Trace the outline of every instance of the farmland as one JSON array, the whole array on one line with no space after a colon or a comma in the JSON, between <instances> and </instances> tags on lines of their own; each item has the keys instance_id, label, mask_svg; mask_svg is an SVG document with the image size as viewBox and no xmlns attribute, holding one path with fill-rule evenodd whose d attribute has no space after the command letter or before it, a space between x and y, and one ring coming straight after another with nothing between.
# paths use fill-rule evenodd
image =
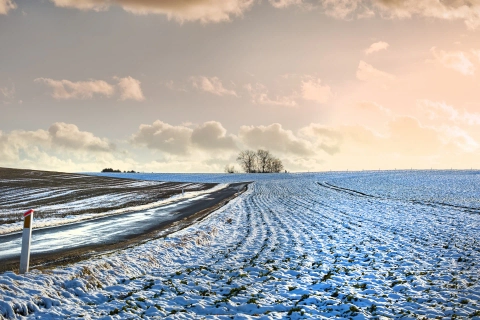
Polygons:
<instances>
[{"instance_id":1,"label":"farmland","mask_svg":"<svg viewBox=\"0 0 480 320\"><path fill-rule=\"evenodd\" d=\"M99 216L132 211L143 207L154 206L180 195L183 190L191 194L212 188L215 184L170 182L158 181L144 181L129 179L116 179L108 177L98 177L79 174L0 168L0 234L21 230L22 212L31 209L35 209L35 227L43 227L68 223L94 218Z\"/></svg>"},{"instance_id":2,"label":"farmland","mask_svg":"<svg viewBox=\"0 0 480 320\"><path fill-rule=\"evenodd\" d=\"M133 248L62 268L45 271L37 270L24 276L8 272L1 275L0 310L5 316L28 315L50 317L76 317L81 316L123 318L152 317L178 319L198 318L227 319L323 318L356 319L376 317L403 318L480 318L480 312L480 236L480 221L478 199L471 194L479 194L479 172L424 172L386 172L260 175L247 191L200 222L166 237ZM227 182L225 176L212 177L210 181ZM243 177L231 175L231 179Z\"/></svg>"}]
</instances>

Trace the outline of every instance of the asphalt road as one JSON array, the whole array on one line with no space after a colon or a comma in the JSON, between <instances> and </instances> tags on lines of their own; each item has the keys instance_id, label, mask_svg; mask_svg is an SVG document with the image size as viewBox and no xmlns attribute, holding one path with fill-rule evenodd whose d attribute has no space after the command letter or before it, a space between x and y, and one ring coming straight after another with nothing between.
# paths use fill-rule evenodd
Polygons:
<instances>
[{"instance_id":1,"label":"asphalt road","mask_svg":"<svg viewBox=\"0 0 480 320\"><path fill-rule=\"evenodd\" d=\"M249 183L237 183L230 185L226 188L194 198L183 200L167 205L145 210L111 216L60 226L32 230L31 255L30 266L49 265L80 260L93 254L126 247L133 244L153 238L161 231L170 227L175 223L180 221L187 225L194 222L193 217L198 217L201 212L202 217L222 205L229 199L246 188ZM22 234L19 232L11 234L0 236L0 271L18 269Z\"/></svg>"}]
</instances>

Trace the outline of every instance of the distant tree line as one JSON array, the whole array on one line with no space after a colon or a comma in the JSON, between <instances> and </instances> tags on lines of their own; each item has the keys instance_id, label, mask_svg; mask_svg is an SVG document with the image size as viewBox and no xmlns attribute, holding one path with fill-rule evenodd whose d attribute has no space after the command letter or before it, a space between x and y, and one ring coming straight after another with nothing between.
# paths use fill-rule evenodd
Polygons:
<instances>
[{"instance_id":1,"label":"distant tree line","mask_svg":"<svg viewBox=\"0 0 480 320\"><path fill-rule=\"evenodd\" d=\"M237 157L237 161L245 173L278 173L284 170L284 167L280 159L275 157L267 150L258 149L256 152L251 150L245 150L240 152ZM229 173L235 172L234 166L227 166L225 171Z\"/></svg>"},{"instance_id":2,"label":"distant tree line","mask_svg":"<svg viewBox=\"0 0 480 320\"><path fill-rule=\"evenodd\" d=\"M106 168L101 171L103 173L122 173L122 171L118 169L116 170L115 170L111 168ZM129 171L123 171L123 173L137 173L133 170Z\"/></svg>"}]
</instances>

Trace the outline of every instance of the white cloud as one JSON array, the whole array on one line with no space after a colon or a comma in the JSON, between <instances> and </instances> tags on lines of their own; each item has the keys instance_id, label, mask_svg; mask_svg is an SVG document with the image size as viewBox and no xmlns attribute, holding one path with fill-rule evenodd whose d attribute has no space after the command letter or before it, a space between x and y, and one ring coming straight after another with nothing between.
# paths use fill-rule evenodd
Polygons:
<instances>
[{"instance_id":1,"label":"white cloud","mask_svg":"<svg viewBox=\"0 0 480 320\"><path fill-rule=\"evenodd\" d=\"M476 152L479 148L479 143L473 138L464 130L457 126L442 126L439 130L441 134L441 138L445 144L450 143L463 150L466 152Z\"/></svg>"},{"instance_id":2,"label":"white cloud","mask_svg":"<svg viewBox=\"0 0 480 320\"><path fill-rule=\"evenodd\" d=\"M190 80L194 88L216 95L221 96L226 95L230 95L237 96L237 93L233 90L226 89L223 85L221 81L218 77L211 77L197 76L195 77L191 76Z\"/></svg>"},{"instance_id":3,"label":"white cloud","mask_svg":"<svg viewBox=\"0 0 480 320\"><path fill-rule=\"evenodd\" d=\"M51 96L55 99L61 100L76 99L92 99L95 95L99 96L110 97L115 93L115 86L103 80L93 80L75 82L68 80L57 80L46 78L38 78L33 81L39 83L43 83L53 89ZM140 81L129 76L124 78L114 77L118 82L117 86L120 93L120 100L133 99L131 100L141 101L145 100L140 84Z\"/></svg>"},{"instance_id":4,"label":"white cloud","mask_svg":"<svg viewBox=\"0 0 480 320\"><path fill-rule=\"evenodd\" d=\"M182 1L176 0L51 0L56 6L61 7L74 8L82 10L92 10L99 11L108 10L111 5L118 5L125 11L140 15L147 14L160 14L165 15L170 19L174 19L180 22L189 21L200 21L204 23L213 22L229 21L232 16L240 16L253 5L254 0L186 0Z\"/></svg>"},{"instance_id":5,"label":"white cloud","mask_svg":"<svg viewBox=\"0 0 480 320\"><path fill-rule=\"evenodd\" d=\"M263 84L257 83L255 86L248 84L244 86L251 96L253 104L268 105L279 106L294 107L298 105L295 99L295 95L278 95L274 97L271 97L267 88Z\"/></svg>"},{"instance_id":6,"label":"white cloud","mask_svg":"<svg viewBox=\"0 0 480 320\"><path fill-rule=\"evenodd\" d=\"M138 131L132 136L131 141L134 145L141 146L183 159L194 157L201 159L215 158L221 156L235 156L237 151L244 148L263 148L286 155L300 156L313 155L312 144L308 141L298 137L290 130L283 129L281 125L277 123L267 126L241 126L237 135L229 134L219 121L210 121L193 127L184 125L174 126L158 120L151 125L141 125Z\"/></svg>"},{"instance_id":7,"label":"white cloud","mask_svg":"<svg viewBox=\"0 0 480 320\"><path fill-rule=\"evenodd\" d=\"M16 148L21 147L25 147L32 144L51 148L56 148L69 149L77 151L100 152L110 152L115 150L116 146L104 138L97 137L92 133L84 131L80 131L77 125L60 122L56 122L50 126L48 130L27 131L17 130L9 134L11 145Z\"/></svg>"},{"instance_id":8,"label":"white cloud","mask_svg":"<svg viewBox=\"0 0 480 320\"><path fill-rule=\"evenodd\" d=\"M20 150L28 150L32 148L37 148L48 143L49 137L48 132L44 130L30 131L16 130L9 133L4 133L0 131L0 162L2 165L14 162L20 159Z\"/></svg>"},{"instance_id":9,"label":"white cloud","mask_svg":"<svg viewBox=\"0 0 480 320\"><path fill-rule=\"evenodd\" d=\"M372 17L377 15L387 19L396 18L400 19L411 18L415 16L448 20L458 20L463 21L469 29L474 29L480 26L480 2L476 0L447 0L443 1L423 0L318 0L325 14L339 19L366 18ZM124 0L49 0L57 6L85 10L104 11L115 5L120 7L124 10L136 14L161 14L180 22L191 21L200 21L204 23L230 21L232 17L237 17L241 15L259 1L251 0ZM294 5L310 8L316 7L315 1L292 0L268 0L274 8L284 8ZM10 0L0 0L0 10L4 7L3 11L7 11L16 5Z\"/></svg>"},{"instance_id":10,"label":"white cloud","mask_svg":"<svg viewBox=\"0 0 480 320\"><path fill-rule=\"evenodd\" d=\"M15 130L8 133L4 133L0 131L0 166L4 166L26 168L34 168L43 170L48 169L59 171L96 171L101 169L100 164L108 165L115 161L123 161L125 157L123 155L122 160L116 160L115 155L116 146L105 138L101 138L96 136L92 133L80 130L76 125L58 122L51 125L48 130L41 129L34 131Z\"/></svg>"},{"instance_id":11,"label":"white cloud","mask_svg":"<svg viewBox=\"0 0 480 320\"><path fill-rule=\"evenodd\" d=\"M417 100L417 107L421 109L422 111L426 112L429 118L434 119L444 117L453 121L459 117L459 113L454 107L450 106L443 102L436 102L428 100Z\"/></svg>"},{"instance_id":12,"label":"white cloud","mask_svg":"<svg viewBox=\"0 0 480 320\"><path fill-rule=\"evenodd\" d=\"M310 79L306 81L302 81L302 85L301 87L302 95L303 99L308 100L315 101L322 104L328 101L332 95L331 88L327 85L322 85L320 79Z\"/></svg>"},{"instance_id":13,"label":"white cloud","mask_svg":"<svg viewBox=\"0 0 480 320\"><path fill-rule=\"evenodd\" d=\"M118 86L120 90L121 95L120 96L120 100L125 100L129 99L138 101L142 101L145 100L140 84L142 83L140 81L129 76L127 77L121 78L115 77L115 78L118 82Z\"/></svg>"},{"instance_id":14,"label":"white cloud","mask_svg":"<svg viewBox=\"0 0 480 320\"><path fill-rule=\"evenodd\" d=\"M331 158L326 159L335 162L344 162L346 165L356 167L356 163L351 163L351 156L355 156L360 165L370 167L375 161L379 165L385 167L385 158L393 161L386 166L391 168L395 164L401 166L408 162L418 167L420 161L429 166L432 157L446 157L453 154L459 155L473 152L478 150L480 146L476 140L460 127L456 125L427 126L421 123L418 119L407 116L400 116L387 119L385 132L381 133L360 125L344 125L328 126L317 124L311 124L299 130L300 135L314 144L314 150L322 150L330 154ZM445 160L444 164L449 162Z\"/></svg>"},{"instance_id":15,"label":"white cloud","mask_svg":"<svg viewBox=\"0 0 480 320\"><path fill-rule=\"evenodd\" d=\"M113 86L102 80L94 80L73 82L68 80L55 80L47 78L38 78L33 81L39 83L43 83L52 88L53 90L52 97L56 99L91 99L96 94L102 96L110 97L114 92L115 90Z\"/></svg>"},{"instance_id":16,"label":"white cloud","mask_svg":"<svg viewBox=\"0 0 480 320\"><path fill-rule=\"evenodd\" d=\"M359 19L367 19L372 18L376 16L375 11L370 8L366 7L368 6L363 5L361 9L362 10L357 10L359 11L356 16Z\"/></svg>"},{"instance_id":17,"label":"white cloud","mask_svg":"<svg viewBox=\"0 0 480 320\"><path fill-rule=\"evenodd\" d=\"M204 151L209 152L213 150L232 150L236 149L236 138L232 135L227 135L225 128L219 122L213 121L206 122L193 128L188 124L174 126L156 119L156 121L151 125L142 124L137 132L132 136L131 141L134 145L146 146L147 148L161 151L173 155L182 156L186 156Z\"/></svg>"},{"instance_id":18,"label":"white cloud","mask_svg":"<svg viewBox=\"0 0 480 320\"><path fill-rule=\"evenodd\" d=\"M453 0L443 1L421 0L405 0L401 1L397 0L374 0L375 5L382 10L387 15L398 18L409 18L416 15L417 16L430 17L447 20L463 20L469 29L476 29L480 24L480 2L477 0Z\"/></svg>"},{"instance_id":19,"label":"white cloud","mask_svg":"<svg viewBox=\"0 0 480 320\"><path fill-rule=\"evenodd\" d=\"M356 107L361 110L367 111L371 111L378 114L383 114L389 116L393 115L392 114L391 110L375 102L367 101L361 101L356 104Z\"/></svg>"},{"instance_id":20,"label":"white cloud","mask_svg":"<svg viewBox=\"0 0 480 320\"><path fill-rule=\"evenodd\" d=\"M301 5L303 4L303 0L269 0L269 2L273 7L278 8L285 8L294 5Z\"/></svg>"},{"instance_id":21,"label":"white cloud","mask_svg":"<svg viewBox=\"0 0 480 320\"><path fill-rule=\"evenodd\" d=\"M236 144L235 142L236 138L232 135L227 135L227 132L220 122L213 121L209 121L195 128L192 133L191 139L192 143L204 149L209 150L216 150L221 149L228 150L232 150L236 149Z\"/></svg>"},{"instance_id":22,"label":"white cloud","mask_svg":"<svg viewBox=\"0 0 480 320\"><path fill-rule=\"evenodd\" d=\"M372 17L377 15L383 18L390 19L394 18L401 19L411 18L415 16L440 19L445 20L459 20L463 21L469 29L475 29L480 26L480 2L477 0L448 0L444 1L422 0L319 0L326 14L339 19L351 19L356 16L358 19Z\"/></svg>"},{"instance_id":23,"label":"white cloud","mask_svg":"<svg viewBox=\"0 0 480 320\"><path fill-rule=\"evenodd\" d=\"M69 149L94 151L109 152L114 150L115 146L106 139L104 139L94 136L91 132L80 131L77 125L58 122L50 126L48 131L50 139L53 145L64 147Z\"/></svg>"},{"instance_id":24,"label":"white cloud","mask_svg":"<svg viewBox=\"0 0 480 320\"><path fill-rule=\"evenodd\" d=\"M325 13L336 18L341 19L350 19L352 13L356 11L362 1L363 0L321 0L322 5L325 11Z\"/></svg>"},{"instance_id":25,"label":"white cloud","mask_svg":"<svg viewBox=\"0 0 480 320\"><path fill-rule=\"evenodd\" d=\"M472 113L465 111L461 112L452 106L447 104L444 102L436 102L428 100L417 100L417 107L424 111L428 116L431 120L440 119L442 120L447 119L454 122L458 124L480 125L480 113Z\"/></svg>"},{"instance_id":26,"label":"white cloud","mask_svg":"<svg viewBox=\"0 0 480 320\"><path fill-rule=\"evenodd\" d=\"M359 125L347 125L327 126L319 124L312 124L300 130L300 134L311 141L315 146L316 150L321 149L331 155L331 160L336 162L336 159L348 162L349 157L363 154L362 158L369 159L361 165L370 166L372 162L393 157L400 159L406 159L410 157L421 157L438 155L448 149L453 138L446 135L444 131L435 128L424 126L416 118L405 116L389 119L386 123L387 130L382 134L378 133L367 127ZM350 167L357 165L350 163ZM453 144L454 148L459 146ZM357 161L361 161L358 157Z\"/></svg>"},{"instance_id":27,"label":"white cloud","mask_svg":"<svg viewBox=\"0 0 480 320\"><path fill-rule=\"evenodd\" d=\"M464 75L473 75L475 72L475 67L469 59L464 52L460 51L448 52L441 50L439 51L434 47L430 50L436 59L434 61L444 66L444 67L452 69L459 72Z\"/></svg>"},{"instance_id":28,"label":"white cloud","mask_svg":"<svg viewBox=\"0 0 480 320\"><path fill-rule=\"evenodd\" d=\"M336 128L318 124L311 124L308 126L304 127L299 130L299 135L311 140L316 149L322 150L331 155L333 155L340 152L340 147L344 139L343 134Z\"/></svg>"},{"instance_id":29,"label":"white cloud","mask_svg":"<svg viewBox=\"0 0 480 320\"><path fill-rule=\"evenodd\" d=\"M0 0L0 15L4 15L8 14L9 11L12 10L16 9L17 7L16 3L11 0Z\"/></svg>"},{"instance_id":30,"label":"white cloud","mask_svg":"<svg viewBox=\"0 0 480 320\"><path fill-rule=\"evenodd\" d=\"M87 11L85 10L103 11L108 9L110 5L107 1L84 0L51 0L57 7L72 8L74 8Z\"/></svg>"},{"instance_id":31,"label":"white cloud","mask_svg":"<svg viewBox=\"0 0 480 320\"><path fill-rule=\"evenodd\" d=\"M274 152L280 152L284 154L303 156L313 155L312 145L307 141L300 138L296 137L292 131L283 129L281 124L275 123L268 126L241 126L239 132L239 139L247 146L254 149L261 148L270 150Z\"/></svg>"},{"instance_id":32,"label":"white cloud","mask_svg":"<svg viewBox=\"0 0 480 320\"><path fill-rule=\"evenodd\" d=\"M142 124L137 132L132 136L131 140L134 144L146 146L147 148L159 150L173 154L188 154L191 136L193 130L185 126L172 126L157 119L152 125Z\"/></svg>"},{"instance_id":33,"label":"white cloud","mask_svg":"<svg viewBox=\"0 0 480 320\"><path fill-rule=\"evenodd\" d=\"M330 85L322 84L321 79L310 75L304 75L286 74L281 77L282 81L294 79L294 83L290 82L287 87L296 88L289 95L281 94L273 95L266 86L260 83L256 83L255 85L249 83L243 86L252 98L252 103L262 105L282 106L289 107L294 107L298 106L298 100L303 99L303 100L314 101L321 104L327 103L333 95Z\"/></svg>"},{"instance_id":34,"label":"white cloud","mask_svg":"<svg viewBox=\"0 0 480 320\"><path fill-rule=\"evenodd\" d=\"M246 148L266 148L283 161L288 170L319 170L327 168L353 169L422 166L430 167L433 159L441 159L440 164L448 165L451 159L467 156L473 160L478 159L479 144L476 139L463 129L460 122L429 127L412 117L391 117L386 123L385 132L379 133L361 125L333 125L311 124L302 128L295 132L286 129L277 123L266 126L241 126L237 135L229 134L220 122L210 121L199 125L185 124L175 126L157 120L152 125L141 125L139 129L132 137L131 142L137 146L159 151L154 153L158 160L152 161L136 152L137 159L130 159L123 154L119 154L112 143L89 132L81 131L76 125L58 122L51 125L48 130L0 132L0 166L76 171L96 171L106 167L152 171L187 172L221 171L226 163L234 163L237 152ZM445 116L464 121L462 113L445 107ZM369 104L374 109L379 105Z\"/></svg>"},{"instance_id":35,"label":"white cloud","mask_svg":"<svg viewBox=\"0 0 480 320\"><path fill-rule=\"evenodd\" d=\"M386 50L389 46L388 42L380 41L372 44L365 50L366 55L383 50Z\"/></svg>"},{"instance_id":36,"label":"white cloud","mask_svg":"<svg viewBox=\"0 0 480 320\"><path fill-rule=\"evenodd\" d=\"M394 80L395 78L396 77L392 75L383 71L376 69L371 65L363 61L360 61L356 74L357 79L364 81L378 80L382 81L389 80Z\"/></svg>"}]
</instances>

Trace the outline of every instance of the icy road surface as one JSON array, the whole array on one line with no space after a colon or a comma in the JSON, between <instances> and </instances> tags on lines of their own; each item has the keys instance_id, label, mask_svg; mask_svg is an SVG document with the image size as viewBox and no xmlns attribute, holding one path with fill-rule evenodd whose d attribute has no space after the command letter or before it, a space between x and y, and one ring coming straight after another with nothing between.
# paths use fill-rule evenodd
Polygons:
<instances>
[{"instance_id":1,"label":"icy road surface","mask_svg":"<svg viewBox=\"0 0 480 320\"><path fill-rule=\"evenodd\" d=\"M0 313L11 318L21 315L42 319L86 317L112 319L138 318L197 319L313 319L363 319L384 317L408 319L429 318L447 318L480 319L480 216L474 199L470 199L470 191L480 189L479 172L444 172L429 180L429 172L405 172L397 180L403 182L403 191L391 195L388 190L397 186L388 183L388 173L345 173L265 176L249 186L249 190L199 223L169 236L122 252L59 269L20 276L10 272L0 275ZM417 194L423 194L422 201L417 201ZM355 184L347 182L356 175ZM448 203L447 199L456 199L455 203Z\"/></svg>"}]
</instances>

